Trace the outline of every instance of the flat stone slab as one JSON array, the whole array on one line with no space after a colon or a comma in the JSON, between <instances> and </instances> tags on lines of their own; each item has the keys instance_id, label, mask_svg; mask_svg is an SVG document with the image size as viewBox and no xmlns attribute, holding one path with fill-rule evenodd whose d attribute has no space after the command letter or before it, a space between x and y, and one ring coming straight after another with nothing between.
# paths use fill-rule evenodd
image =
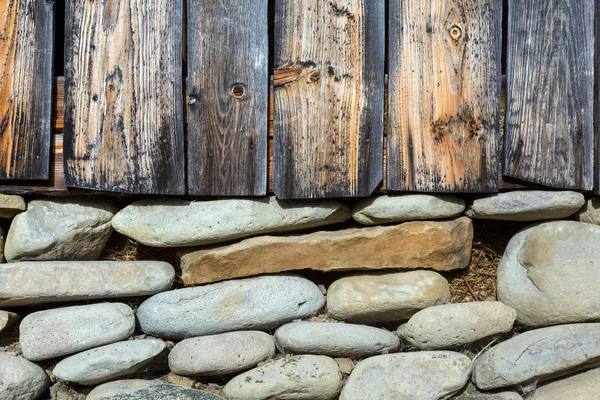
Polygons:
<instances>
[{"instance_id":1,"label":"flat stone slab","mask_svg":"<svg viewBox=\"0 0 600 400\"><path fill-rule=\"evenodd\" d=\"M325 304L325 298L316 284L302 277L291 275L268 275L258 277L229 281L160 293L147 300L139 307L137 314L142 330L147 334L164 338L180 339L240 330L260 330L269 329L291 320L305 318L318 314Z\"/></svg>"},{"instance_id":2,"label":"flat stone slab","mask_svg":"<svg viewBox=\"0 0 600 400\"><path fill-rule=\"evenodd\" d=\"M19 320L19 316L17 314L10 312L0 310L0 333L8 328L12 326Z\"/></svg>"},{"instance_id":3,"label":"flat stone slab","mask_svg":"<svg viewBox=\"0 0 600 400\"><path fill-rule=\"evenodd\" d=\"M500 302L492 301L440 305L427 308L418 312L405 324L399 327L397 332L405 345L421 350L435 350L455 348L470 345L484 339L511 331L516 318L516 311Z\"/></svg>"},{"instance_id":4,"label":"flat stone slab","mask_svg":"<svg viewBox=\"0 0 600 400\"><path fill-rule=\"evenodd\" d=\"M115 343L99 347L65 358L54 367L53 374L58 378L68 382L72 382L84 385L93 385L131 374L141 369L165 350L166 346L162 340L154 339L145 339L141 340L133 340Z\"/></svg>"},{"instance_id":5,"label":"flat stone slab","mask_svg":"<svg viewBox=\"0 0 600 400\"><path fill-rule=\"evenodd\" d=\"M33 313L26 316L20 324L20 342L24 357L33 361L44 360L71 354L123 340L132 335L135 327L135 316L133 310L127 305L120 303L100 303L87 305L52 309Z\"/></svg>"},{"instance_id":6,"label":"flat stone slab","mask_svg":"<svg viewBox=\"0 0 600 400\"><path fill-rule=\"evenodd\" d=\"M134 379L128 380L115 381L103 384L97 387L88 394L86 400L224 400L219 396L205 391L189 388L184 386L155 381Z\"/></svg>"},{"instance_id":7,"label":"flat stone slab","mask_svg":"<svg viewBox=\"0 0 600 400\"><path fill-rule=\"evenodd\" d=\"M331 400L336 399L342 386L342 375L335 360L326 356L312 355L302 355L276 360L237 376L228 382L223 389L229 400L252 400L275 399L302 400Z\"/></svg>"},{"instance_id":8,"label":"flat stone slab","mask_svg":"<svg viewBox=\"0 0 600 400\"><path fill-rule=\"evenodd\" d=\"M372 357L359 362L349 377L341 393L340 400L408 399L415 400L441 400L449 398L467 385L471 371L471 362L468 357L460 353L444 351L432 352L399 353Z\"/></svg>"},{"instance_id":9,"label":"flat stone slab","mask_svg":"<svg viewBox=\"0 0 600 400\"><path fill-rule=\"evenodd\" d=\"M176 344L169 354L169 367L173 373L184 376L218 376L238 373L256 367L257 364L274 356L276 351L273 337L265 332L255 331L238 331L187 339Z\"/></svg>"},{"instance_id":10,"label":"flat stone slab","mask_svg":"<svg viewBox=\"0 0 600 400\"><path fill-rule=\"evenodd\" d=\"M26 210L27 206L25 201L22 197L13 195L0 194L0 218L12 218L18 214Z\"/></svg>"},{"instance_id":11,"label":"flat stone slab","mask_svg":"<svg viewBox=\"0 0 600 400\"><path fill-rule=\"evenodd\" d=\"M600 369L593 369L567 378L559 380L537 388L527 399L530 400L566 400L570 399L577 400L597 400L600 392Z\"/></svg>"},{"instance_id":12,"label":"flat stone slab","mask_svg":"<svg viewBox=\"0 0 600 400\"><path fill-rule=\"evenodd\" d=\"M92 199L84 197L67 197L44 200L34 200L29 203L26 211L16 216L13 220L7 236L5 247L5 257L10 262L33 260L43 261L60 260L94 260L99 257L112 232L111 220L117 209L112 202L96 198Z\"/></svg>"},{"instance_id":13,"label":"flat stone slab","mask_svg":"<svg viewBox=\"0 0 600 400\"><path fill-rule=\"evenodd\" d=\"M0 400L30 400L38 398L48 388L50 381L44 370L35 364L21 357L9 355L0 351Z\"/></svg>"},{"instance_id":14,"label":"flat stone slab","mask_svg":"<svg viewBox=\"0 0 600 400\"><path fill-rule=\"evenodd\" d=\"M474 363L473 381L479 389L486 390L508 387L516 385L526 385L532 382L542 382L572 373L582 369L592 368L600 365L600 324L589 323L585 324L562 325L544 328L522 333L495 346L481 355Z\"/></svg>"},{"instance_id":15,"label":"flat stone slab","mask_svg":"<svg viewBox=\"0 0 600 400\"><path fill-rule=\"evenodd\" d=\"M184 282L189 285L206 283L261 274L307 269L322 271L357 270L406 269L424 268L442 271L452 270L466 267L470 261L473 231L471 220L467 218L460 218L455 220L439 222L409 222L398 225L320 232L304 235L281 237L259 237L250 239L228 246L197 251L181 256L180 263Z\"/></svg>"},{"instance_id":16,"label":"flat stone slab","mask_svg":"<svg viewBox=\"0 0 600 400\"><path fill-rule=\"evenodd\" d=\"M516 191L501 193L494 195L477 199L468 208L465 214L471 218L516 221L533 221L566 218L576 213L584 204L585 200L584 196L580 193L568 191L530 191Z\"/></svg>"},{"instance_id":17,"label":"flat stone slab","mask_svg":"<svg viewBox=\"0 0 600 400\"><path fill-rule=\"evenodd\" d=\"M397 222L420 220L426 220L452 218L461 215L466 207L463 199L453 196L447 195L412 194L396 194L390 195L375 196L359 200L352 209L352 216L354 220L364 225L374 225Z\"/></svg>"},{"instance_id":18,"label":"flat stone slab","mask_svg":"<svg viewBox=\"0 0 600 400\"><path fill-rule=\"evenodd\" d=\"M312 201L288 201L278 200L274 197L259 199L233 199L202 201L194 201L174 199L151 199L134 202L119 212L113 220L113 226L117 231L146 245L157 247L181 247L205 245L262 234L295 231L341 222L350 218L350 212L342 203L330 200Z\"/></svg>"},{"instance_id":19,"label":"flat stone slab","mask_svg":"<svg viewBox=\"0 0 600 400\"><path fill-rule=\"evenodd\" d=\"M323 322L294 322L282 326L275 333L275 338L279 349L284 353L325 355L333 357L354 357L359 358L379 354L385 354L398 351L400 343L399 338L394 333L381 329L364 325Z\"/></svg>"},{"instance_id":20,"label":"flat stone slab","mask_svg":"<svg viewBox=\"0 0 600 400\"><path fill-rule=\"evenodd\" d=\"M341 278L333 282L327 290L327 306L328 314L335 319L350 322L372 324L384 322L400 322L408 319L421 309L449 302L451 298L450 287L447 280L437 272L422 270L415 271L362 273L352 274Z\"/></svg>"},{"instance_id":21,"label":"flat stone slab","mask_svg":"<svg viewBox=\"0 0 600 400\"><path fill-rule=\"evenodd\" d=\"M520 324L530 327L538 327L559 324L600 320L600 245L600 226L570 221L555 221L536 225L523 230L512 238L507 247L498 268L497 279L497 287L498 299L517 311L517 320Z\"/></svg>"},{"instance_id":22,"label":"flat stone slab","mask_svg":"<svg viewBox=\"0 0 600 400\"><path fill-rule=\"evenodd\" d=\"M12 307L47 303L94 299L119 298L137 296L147 296L171 289L175 275L174 268L166 262L152 261L49 261L41 262L24 262L1 265L0 270L0 306Z\"/></svg>"}]
</instances>

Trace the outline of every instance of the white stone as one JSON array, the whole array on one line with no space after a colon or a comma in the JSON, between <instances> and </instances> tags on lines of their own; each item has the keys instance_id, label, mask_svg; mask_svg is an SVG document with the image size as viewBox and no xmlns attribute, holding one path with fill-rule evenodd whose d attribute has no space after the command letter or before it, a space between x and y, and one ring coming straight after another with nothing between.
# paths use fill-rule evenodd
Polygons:
<instances>
[{"instance_id":1,"label":"white stone","mask_svg":"<svg viewBox=\"0 0 600 400\"><path fill-rule=\"evenodd\" d=\"M530 400L566 400L570 399L577 400L598 400L600 392L600 369L594 369L550 383L536 389L533 394L526 399Z\"/></svg>"},{"instance_id":2,"label":"white stone","mask_svg":"<svg viewBox=\"0 0 600 400\"><path fill-rule=\"evenodd\" d=\"M0 351L0 400L31 400L36 399L42 395L49 385L49 380L44 370L35 364L21 357L9 355Z\"/></svg>"},{"instance_id":3,"label":"white stone","mask_svg":"<svg viewBox=\"0 0 600 400\"><path fill-rule=\"evenodd\" d=\"M408 319L418 311L427 307L447 303L451 297L449 284L443 276L434 271L419 270L415 271L351 274L333 282L328 289L327 296L327 307L329 315L336 319L351 322L370 324L384 322L400 322Z\"/></svg>"},{"instance_id":4,"label":"white stone","mask_svg":"<svg viewBox=\"0 0 600 400\"><path fill-rule=\"evenodd\" d=\"M115 381L103 384L97 387L89 393L86 400L224 400L220 396L201 390L194 389L183 386L156 381L134 379L128 380Z\"/></svg>"},{"instance_id":5,"label":"white stone","mask_svg":"<svg viewBox=\"0 0 600 400\"><path fill-rule=\"evenodd\" d=\"M284 353L307 354L318 354L336 357L355 357L359 358L379 354L385 354L397 351L400 343L399 339L395 334L385 330L364 325L323 322L294 322L282 326L275 333L275 338L279 349Z\"/></svg>"},{"instance_id":6,"label":"white stone","mask_svg":"<svg viewBox=\"0 0 600 400\"><path fill-rule=\"evenodd\" d=\"M176 374L184 376L215 376L226 375L241 372L255 367L260 362L267 360L275 355L275 343L273 337L265 332L255 331L238 331L187 339L176 344L169 355L169 368Z\"/></svg>"},{"instance_id":7,"label":"white stone","mask_svg":"<svg viewBox=\"0 0 600 400\"><path fill-rule=\"evenodd\" d=\"M89 349L123 340L132 335L135 327L135 315L130 307L121 303L102 303L88 305L59 308L36 312L28 315L23 319L20 325L20 342L24 357L33 361L44 360L75 353Z\"/></svg>"},{"instance_id":8,"label":"white stone","mask_svg":"<svg viewBox=\"0 0 600 400\"><path fill-rule=\"evenodd\" d=\"M104 382L135 373L149 363L167 347L162 340L152 339L144 339L142 340L133 340L115 343L82 352L64 359L54 367L53 374L59 379L84 385L92 385Z\"/></svg>"},{"instance_id":9,"label":"white stone","mask_svg":"<svg viewBox=\"0 0 600 400\"><path fill-rule=\"evenodd\" d=\"M399 353L372 357L359 362L348 379L340 396L340 400L408 399L413 400L437 400L448 399L463 388L467 384L471 371L471 362L469 358L459 353L445 351L431 352Z\"/></svg>"},{"instance_id":10,"label":"white stone","mask_svg":"<svg viewBox=\"0 0 600 400\"><path fill-rule=\"evenodd\" d=\"M437 350L454 348L469 345L483 339L511 331L516 318L516 311L500 302L489 301L449 304L430 307L418 312L405 324L399 327L398 334L404 343L410 347L422 350Z\"/></svg>"},{"instance_id":11,"label":"white stone","mask_svg":"<svg viewBox=\"0 0 600 400\"><path fill-rule=\"evenodd\" d=\"M137 314L142 330L148 334L164 338L187 338L240 330L265 330L295 319L306 318L318 314L324 305L325 299L317 285L306 279L298 276L279 274L227 281L201 286L160 293L147 300L139 307Z\"/></svg>"},{"instance_id":12,"label":"white stone","mask_svg":"<svg viewBox=\"0 0 600 400\"><path fill-rule=\"evenodd\" d=\"M427 220L449 218L455 217L461 215L465 208L465 204L463 200L457 197L448 195L410 194L396 194L390 195L375 196L359 200L352 210L352 218L363 225L373 225L396 222L419 220Z\"/></svg>"},{"instance_id":13,"label":"white stone","mask_svg":"<svg viewBox=\"0 0 600 400\"><path fill-rule=\"evenodd\" d=\"M13 325L18 321L19 317L17 314L10 312L0 310L0 333L6 329L11 327Z\"/></svg>"},{"instance_id":14,"label":"white stone","mask_svg":"<svg viewBox=\"0 0 600 400\"><path fill-rule=\"evenodd\" d=\"M13 220L7 236L5 247L5 257L10 262L32 260L94 260L99 257L112 232L111 220L117 209L112 203L101 199L93 199L81 197L67 197L44 200L35 200L29 203L26 211L16 216Z\"/></svg>"},{"instance_id":15,"label":"white stone","mask_svg":"<svg viewBox=\"0 0 600 400\"><path fill-rule=\"evenodd\" d=\"M252 400L275 399L300 400L323 400L336 399L342 385L342 375L335 360L326 356L310 355L303 355L271 361L262 366L241 374L230 380L224 388L224 392L230 400Z\"/></svg>"},{"instance_id":16,"label":"white stone","mask_svg":"<svg viewBox=\"0 0 600 400\"><path fill-rule=\"evenodd\" d=\"M0 218L11 218L20 213L21 212L26 210L26 204L23 198L19 196L13 195L0 194Z\"/></svg>"}]
</instances>

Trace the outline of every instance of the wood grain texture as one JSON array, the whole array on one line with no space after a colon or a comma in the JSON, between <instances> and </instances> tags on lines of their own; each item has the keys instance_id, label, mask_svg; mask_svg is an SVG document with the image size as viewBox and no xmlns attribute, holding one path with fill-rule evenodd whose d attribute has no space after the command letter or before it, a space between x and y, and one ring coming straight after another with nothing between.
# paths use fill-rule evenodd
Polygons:
<instances>
[{"instance_id":1,"label":"wood grain texture","mask_svg":"<svg viewBox=\"0 0 600 400\"><path fill-rule=\"evenodd\" d=\"M600 10L600 0L595 0L595 27L595 45L594 68L594 100L593 105L594 109L593 113L593 117L595 121L594 126L594 135L595 139L594 144L594 158L595 162L594 167L594 194L600 194L600 123L598 120L600 117Z\"/></svg>"},{"instance_id":2,"label":"wood grain texture","mask_svg":"<svg viewBox=\"0 0 600 400\"><path fill-rule=\"evenodd\" d=\"M382 179L383 104L384 98L385 2L368 0L278 0L275 11L275 58L274 94L275 102L274 127L274 190L279 198L311 198L369 196Z\"/></svg>"},{"instance_id":3,"label":"wood grain texture","mask_svg":"<svg viewBox=\"0 0 600 400\"><path fill-rule=\"evenodd\" d=\"M65 173L67 186L117 192L152 194L185 194L183 124L182 54L182 0L115 0L93 1L66 0L65 82Z\"/></svg>"},{"instance_id":4,"label":"wood grain texture","mask_svg":"<svg viewBox=\"0 0 600 400\"><path fill-rule=\"evenodd\" d=\"M0 4L0 179L39 180L48 179L50 157L52 78L54 27L54 3L43 0L2 0Z\"/></svg>"},{"instance_id":5,"label":"wood grain texture","mask_svg":"<svg viewBox=\"0 0 600 400\"><path fill-rule=\"evenodd\" d=\"M591 190L593 186L593 134L594 26L594 0L510 0L507 70L507 107L504 148L504 175L556 188L569 189Z\"/></svg>"},{"instance_id":6,"label":"wood grain texture","mask_svg":"<svg viewBox=\"0 0 600 400\"><path fill-rule=\"evenodd\" d=\"M231 196L266 195L267 165L267 135L269 79L268 62L269 53L268 34L268 0L188 0L188 94L189 98L188 155L188 193L198 195L220 195Z\"/></svg>"},{"instance_id":7,"label":"wood grain texture","mask_svg":"<svg viewBox=\"0 0 600 400\"><path fill-rule=\"evenodd\" d=\"M387 187L391 190L433 192L494 192L498 190L497 157L500 117L501 43L502 0L390 0L389 77L388 156Z\"/></svg>"}]
</instances>

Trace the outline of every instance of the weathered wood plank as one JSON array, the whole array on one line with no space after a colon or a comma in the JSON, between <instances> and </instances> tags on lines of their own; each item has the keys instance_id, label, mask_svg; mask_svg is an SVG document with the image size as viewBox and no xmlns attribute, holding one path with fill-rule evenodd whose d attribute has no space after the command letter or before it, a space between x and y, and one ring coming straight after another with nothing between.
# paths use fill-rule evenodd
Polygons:
<instances>
[{"instance_id":1,"label":"weathered wood plank","mask_svg":"<svg viewBox=\"0 0 600 400\"><path fill-rule=\"evenodd\" d=\"M493 192L498 190L497 156L500 116L501 44L502 0L391 0L390 5L388 139L387 187L391 190L435 192Z\"/></svg>"},{"instance_id":2,"label":"weathered wood plank","mask_svg":"<svg viewBox=\"0 0 600 400\"><path fill-rule=\"evenodd\" d=\"M385 2L366 0L282 0L276 2L275 17L275 52L274 177L274 192L281 198L349 197L370 195L382 178L383 103L384 99Z\"/></svg>"},{"instance_id":3,"label":"weathered wood plank","mask_svg":"<svg viewBox=\"0 0 600 400\"><path fill-rule=\"evenodd\" d=\"M594 25L594 0L510 0L507 69L507 106L504 148L504 175L556 188L590 190L593 186L593 135Z\"/></svg>"},{"instance_id":4,"label":"weathered wood plank","mask_svg":"<svg viewBox=\"0 0 600 400\"><path fill-rule=\"evenodd\" d=\"M66 5L65 81L65 173L67 186L117 192L152 194L185 194L184 167L182 60L182 0L122 0L89 1L67 0Z\"/></svg>"},{"instance_id":5,"label":"weathered wood plank","mask_svg":"<svg viewBox=\"0 0 600 400\"><path fill-rule=\"evenodd\" d=\"M52 71L54 31L54 3L43 0L2 0L0 4L0 179L39 180L48 179L49 173L51 126Z\"/></svg>"},{"instance_id":6,"label":"weathered wood plank","mask_svg":"<svg viewBox=\"0 0 600 400\"><path fill-rule=\"evenodd\" d=\"M594 156L595 163L594 168L594 190L595 194L600 194L600 123L598 120L600 117L600 0L595 0L595 45L594 68L594 98L593 105L594 109L593 114L593 118L595 118L594 129L594 135L595 139L594 143L595 147Z\"/></svg>"},{"instance_id":7,"label":"weathered wood plank","mask_svg":"<svg viewBox=\"0 0 600 400\"><path fill-rule=\"evenodd\" d=\"M188 193L198 195L224 195L229 196L262 195L266 194L267 164L267 137L269 77L268 64L268 0L188 0L188 95L190 99L188 110L189 115L188 138Z\"/></svg>"}]
</instances>

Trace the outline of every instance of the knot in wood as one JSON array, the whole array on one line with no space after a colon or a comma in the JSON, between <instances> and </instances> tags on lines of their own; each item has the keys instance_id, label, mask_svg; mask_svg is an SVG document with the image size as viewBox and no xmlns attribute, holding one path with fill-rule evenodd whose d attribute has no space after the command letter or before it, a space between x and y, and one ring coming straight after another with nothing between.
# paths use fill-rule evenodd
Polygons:
<instances>
[{"instance_id":1,"label":"knot in wood","mask_svg":"<svg viewBox=\"0 0 600 400\"><path fill-rule=\"evenodd\" d=\"M246 90L245 85L241 83L238 83L234 84L231 90L233 97L237 99L241 99L245 96Z\"/></svg>"},{"instance_id":2,"label":"knot in wood","mask_svg":"<svg viewBox=\"0 0 600 400\"><path fill-rule=\"evenodd\" d=\"M462 29L457 25L453 25L450 29L449 33L453 40L456 41L460 40L462 37Z\"/></svg>"},{"instance_id":3,"label":"knot in wood","mask_svg":"<svg viewBox=\"0 0 600 400\"><path fill-rule=\"evenodd\" d=\"M318 71L314 71L310 74L309 79L312 82L317 82L321 77L321 73Z\"/></svg>"}]
</instances>

